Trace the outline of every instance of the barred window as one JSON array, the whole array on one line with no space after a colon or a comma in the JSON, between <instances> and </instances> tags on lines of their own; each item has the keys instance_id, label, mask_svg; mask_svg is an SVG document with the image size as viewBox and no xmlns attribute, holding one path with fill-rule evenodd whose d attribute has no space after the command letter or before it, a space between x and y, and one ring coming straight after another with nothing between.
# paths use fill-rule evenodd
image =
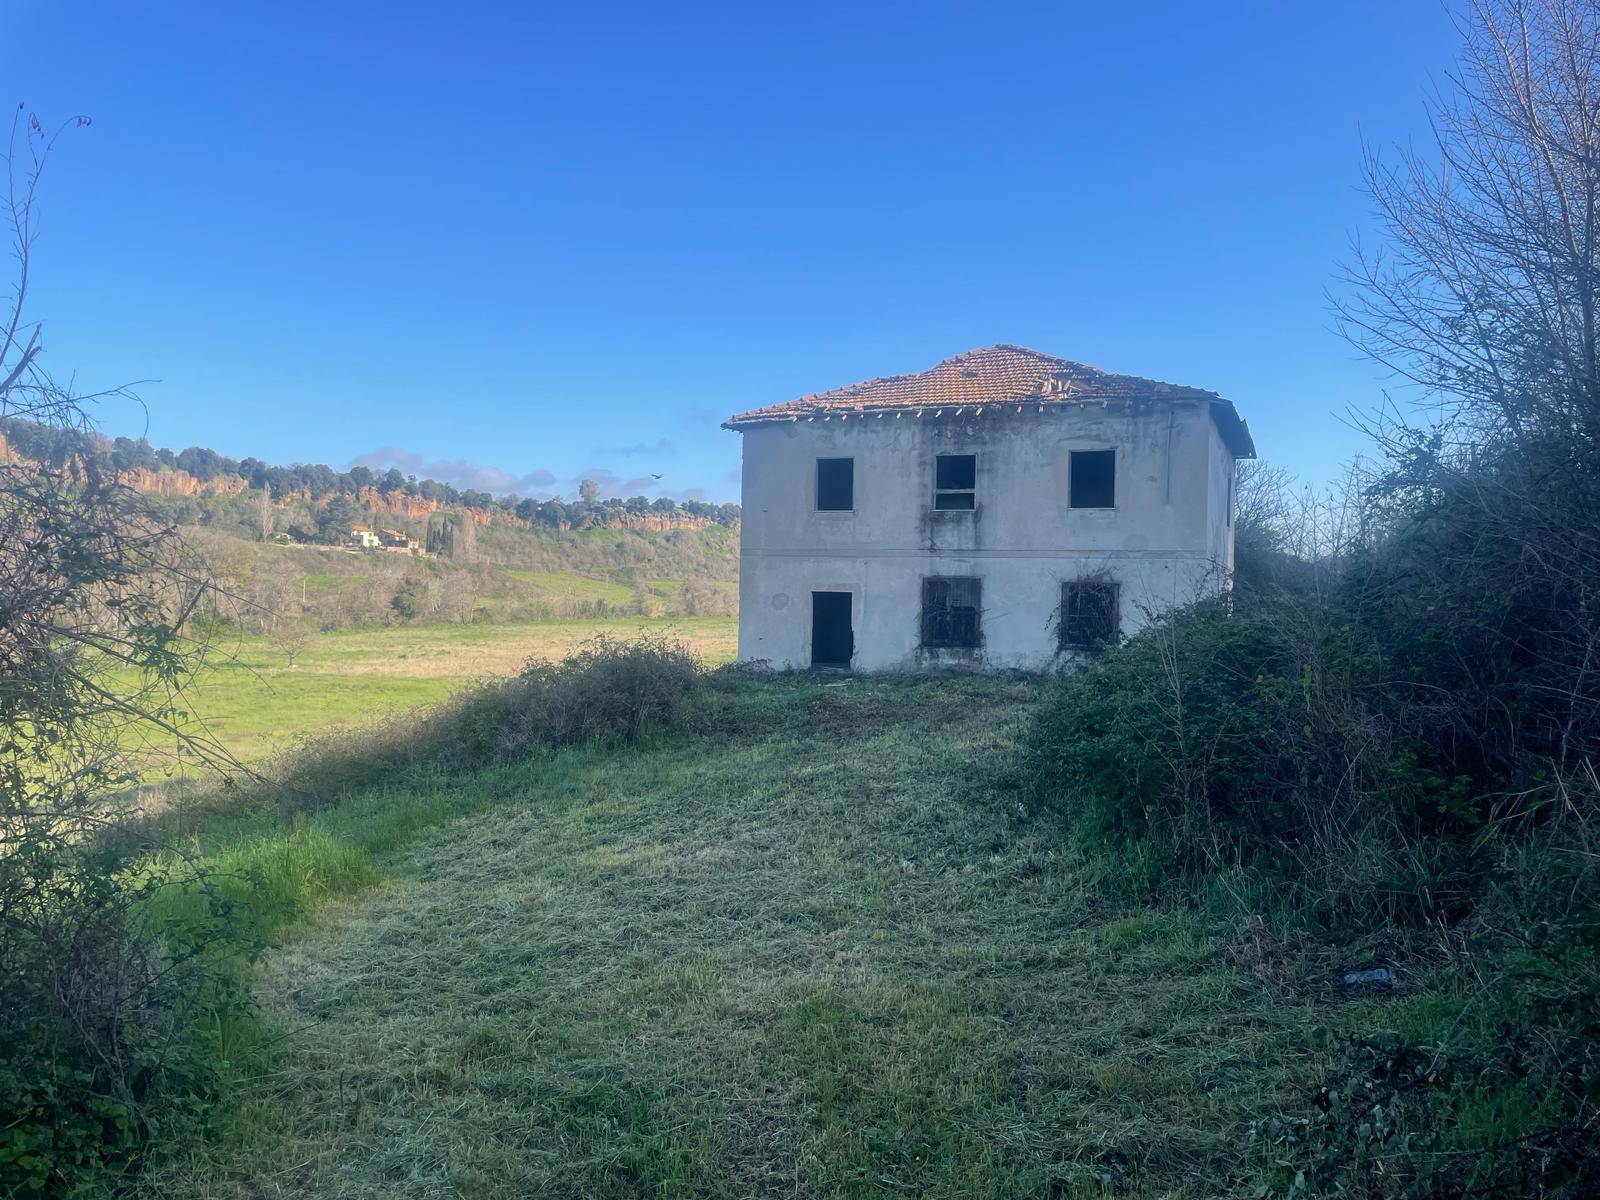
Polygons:
<instances>
[{"instance_id":1,"label":"barred window","mask_svg":"<svg viewBox=\"0 0 1600 1200\"><path fill-rule=\"evenodd\" d=\"M1098 580L1087 580L1063 583L1060 629L1062 647L1068 649L1093 650L1116 641L1120 634L1119 585L1113 582Z\"/></svg>"},{"instance_id":2,"label":"barred window","mask_svg":"<svg viewBox=\"0 0 1600 1200\"><path fill-rule=\"evenodd\" d=\"M968 577L927 577L923 584L922 627L922 646L929 648L975 648L980 644L981 579Z\"/></svg>"}]
</instances>

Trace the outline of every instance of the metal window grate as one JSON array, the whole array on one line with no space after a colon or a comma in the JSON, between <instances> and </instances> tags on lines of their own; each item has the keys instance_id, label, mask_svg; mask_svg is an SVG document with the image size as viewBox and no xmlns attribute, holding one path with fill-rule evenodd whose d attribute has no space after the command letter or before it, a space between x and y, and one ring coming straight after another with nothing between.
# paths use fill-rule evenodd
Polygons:
<instances>
[{"instance_id":1,"label":"metal window grate","mask_svg":"<svg viewBox=\"0 0 1600 1200\"><path fill-rule=\"evenodd\" d=\"M930 577L923 580L922 645L929 648L975 648L980 644L981 628L981 579L968 577Z\"/></svg>"}]
</instances>

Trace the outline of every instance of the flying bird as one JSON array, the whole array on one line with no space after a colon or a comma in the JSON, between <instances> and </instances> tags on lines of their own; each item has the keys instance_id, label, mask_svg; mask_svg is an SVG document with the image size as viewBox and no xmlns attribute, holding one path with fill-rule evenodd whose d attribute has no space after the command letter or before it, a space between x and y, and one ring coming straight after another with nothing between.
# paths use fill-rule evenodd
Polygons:
<instances>
[{"instance_id":1,"label":"flying bird","mask_svg":"<svg viewBox=\"0 0 1600 1200\"><path fill-rule=\"evenodd\" d=\"M663 478L663 474L652 474L651 478L658 481Z\"/></svg>"}]
</instances>

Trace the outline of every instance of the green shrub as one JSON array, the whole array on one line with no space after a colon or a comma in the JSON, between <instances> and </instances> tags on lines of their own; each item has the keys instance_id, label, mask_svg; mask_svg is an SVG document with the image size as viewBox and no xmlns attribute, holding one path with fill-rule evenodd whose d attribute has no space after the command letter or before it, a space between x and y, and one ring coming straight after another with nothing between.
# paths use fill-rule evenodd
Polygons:
<instances>
[{"instance_id":1,"label":"green shrub","mask_svg":"<svg viewBox=\"0 0 1600 1200\"><path fill-rule=\"evenodd\" d=\"M555 664L532 660L512 679L479 682L424 714L407 714L362 733L357 741L346 731L307 743L282 764L273 791L285 813L314 806L367 787L380 786L420 772L465 770L566 745L629 740L684 727L692 700L706 676L697 659L682 643L655 636L624 640L602 635L584 644L575 655Z\"/></svg>"},{"instance_id":2,"label":"green shrub","mask_svg":"<svg viewBox=\"0 0 1600 1200\"><path fill-rule=\"evenodd\" d=\"M1190 880L1209 872L1241 869L1291 884L1285 898L1321 924L1422 918L1455 899L1450 883L1471 848L1462 841L1429 846L1430 889L1412 887L1419 834L1449 825L1455 794L1438 773L1422 767L1423 753L1363 700L1380 661L1355 628L1295 601L1235 612L1220 598L1177 614L1056 683L1029 733L1031 784L1041 801L1068 807L1080 834L1138 869L1145 884L1155 886L1172 873ZM1412 911L1419 893L1433 897L1429 912Z\"/></svg>"},{"instance_id":3,"label":"green shrub","mask_svg":"<svg viewBox=\"0 0 1600 1200\"><path fill-rule=\"evenodd\" d=\"M90 843L67 847L23 843L6 857L7 893L21 900L7 914L7 935L0 949L0 1195L21 1197L78 1195L130 1169L154 1146L203 1124L221 1083L213 1031L251 1011L239 965L255 948L233 937L230 902L179 859L138 869L124 856ZM192 896L182 921L165 920L169 899L180 889ZM48 885L29 890L28 877Z\"/></svg>"},{"instance_id":4,"label":"green shrub","mask_svg":"<svg viewBox=\"0 0 1600 1200\"><path fill-rule=\"evenodd\" d=\"M628 741L682 726L688 702L701 683L704 669L683 644L649 636L626 642L602 635L584 645L578 653L559 663L531 662L504 690L504 707L492 751L495 758L516 758L538 748L595 742Z\"/></svg>"}]
</instances>

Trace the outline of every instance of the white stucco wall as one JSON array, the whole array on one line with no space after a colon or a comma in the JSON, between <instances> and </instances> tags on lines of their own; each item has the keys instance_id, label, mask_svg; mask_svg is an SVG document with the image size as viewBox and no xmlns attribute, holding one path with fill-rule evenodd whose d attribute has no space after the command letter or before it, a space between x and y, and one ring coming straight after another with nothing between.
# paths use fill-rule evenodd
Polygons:
<instances>
[{"instance_id":1,"label":"white stucco wall","mask_svg":"<svg viewBox=\"0 0 1600 1200\"><path fill-rule=\"evenodd\" d=\"M1232 557L1232 528L1226 517L1227 479L1234 463L1205 407L1188 405L1124 410L1067 407L966 416L875 415L752 426L743 430L739 658L785 668L810 665L812 591L851 591L856 670L912 670L945 663L987 669L1046 667L1060 659L1056 626L1062 582L1102 572L1121 584L1121 628L1132 632L1152 613L1219 588ZM928 575L965 575L983 580L982 647L974 652L919 649L922 581ZM1070 450L1116 449L1116 508L1076 511L1067 507ZM977 498L973 512L933 509L935 455L975 453ZM819 512L815 508L815 460L820 457L854 457L854 512Z\"/></svg>"}]
</instances>

